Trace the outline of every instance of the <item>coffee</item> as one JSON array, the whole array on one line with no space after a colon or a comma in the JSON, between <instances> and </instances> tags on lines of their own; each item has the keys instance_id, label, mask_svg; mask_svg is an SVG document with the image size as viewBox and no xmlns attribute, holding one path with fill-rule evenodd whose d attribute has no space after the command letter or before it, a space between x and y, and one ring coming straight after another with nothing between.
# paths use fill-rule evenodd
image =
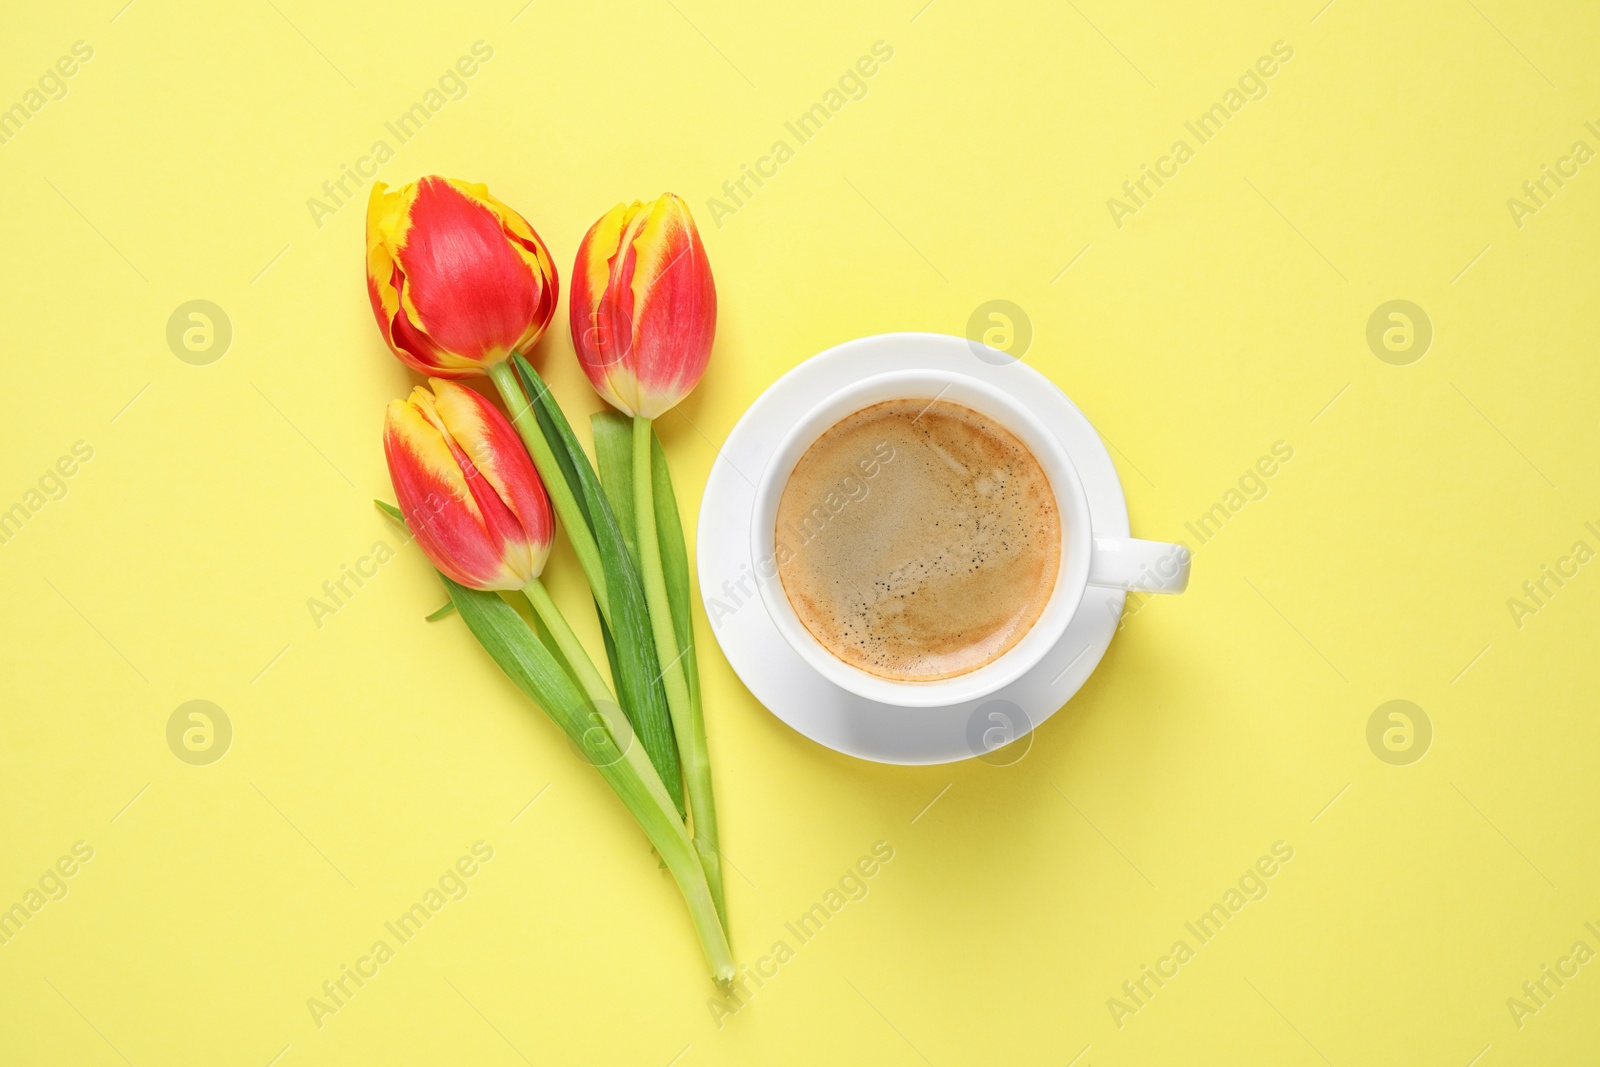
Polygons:
<instances>
[{"instance_id":1,"label":"coffee","mask_svg":"<svg viewBox=\"0 0 1600 1067\"><path fill-rule=\"evenodd\" d=\"M804 627L835 657L870 674L897 681L933 681L962 675L990 663L1014 646L1039 618L1054 589L1061 558L1061 524L1054 492L1040 463L1012 433L976 410L944 400L902 399L879 403L851 414L824 432L799 460L781 494L776 519L777 563L784 591Z\"/></svg>"}]
</instances>

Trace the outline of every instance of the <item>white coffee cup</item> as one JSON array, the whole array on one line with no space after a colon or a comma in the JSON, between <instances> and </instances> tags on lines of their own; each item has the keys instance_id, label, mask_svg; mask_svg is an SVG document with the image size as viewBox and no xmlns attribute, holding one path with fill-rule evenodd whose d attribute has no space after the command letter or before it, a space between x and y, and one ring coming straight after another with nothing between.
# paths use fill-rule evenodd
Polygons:
<instances>
[{"instance_id":1,"label":"white coffee cup","mask_svg":"<svg viewBox=\"0 0 1600 1067\"><path fill-rule=\"evenodd\" d=\"M1116 536L1096 536L1082 480L1061 442L1038 417L1004 392L976 378L943 370L894 371L857 381L824 399L787 431L773 453L757 484L750 537L760 595L781 636L810 667L839 687L875 702L904 707L943 707L984 698L1024 676L1063 637L1089 585L1152 593L1179 593L1187 587L1191 554L1181 545ZM1054 588L1039 619L1017 643L993 661L966 674L935 681L912 682L887 679L862 670L837 658L808 631L794 610L782 585L776 525L780 497L801 457L822 434L849 415L877 403L901 399L944 400L974 409L1013 433L1039 461L1055 494L1061 524L1061 559Z\"/></svg>"}]
</instances>

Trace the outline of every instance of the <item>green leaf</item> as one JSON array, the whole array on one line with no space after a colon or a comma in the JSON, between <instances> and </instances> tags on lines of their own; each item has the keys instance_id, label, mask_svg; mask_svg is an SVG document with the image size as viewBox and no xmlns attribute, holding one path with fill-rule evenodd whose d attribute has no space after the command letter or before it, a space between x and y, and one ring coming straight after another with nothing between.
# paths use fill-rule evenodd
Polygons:
<instances>
[{"instance_id":1,"label":"green leaf","mask_svg":"<svg viewBox=\"0 0 1600 1067\"><path fill-rule=\"evenodd\" d=\"M507 408L513 424L544 484L554 512L560 523L604 614L609 622L610 602L605 571L589 525L589 518L572 491L569 479L534 411L516 371L509 361L500 361L487 366L489 375Z\"/></svg>"},{"instance_id":2,"label":"green leaf","mask_svg":"<svg viewBox=\"0 0 1600 1067\"><path fill-rule=\"evenodd\" d=\"M586 699L563 665L556 659L519 614L497 594L463 587L441 572L440 577L465 623L487 652L519 688L532 699L578 744L589 724L584 713Z\"/></svg>"},{"instance_id":3,"label":"green leaf","mask_svg":"<svg viewBox=\"0 0 1600 1067\"><path fill-rule=\"evenodd\" d=\"M635 552L633 513L631 497L631 454L628 441L628 421L620 415L609 410L591 415L591 427L596 457L603 488L629 548L630 554ZM621 671L616 644L609 629L602 619L602 635L613 679L617 678ZM623 431L620 443L615 439L615 427L621 425ZM620 447L621 457L616 454Z\"/></svg>"},{"instance_id":4,"label":"green leaf","mask_svg":"<svg viewBox=\"0 0 1600 1067\"><path fill-rule=\"evenodd\" d=\"M607 410L591 415L591 429L601 481L630 551L637 561L637 530L632 487L632 466L631 419L613 410Z\"/></svg>"},{"instance_id":5,"label":"green leaf","mask_svg":"<svg viewBox=\"0 0 1600 1067\"><path fill-rule=\"evenodd\" d=\"M536 611L531 616L532 629L540 642L550 654L563 668L575 687L582 693L583 688L576 670L562 651L558 643L546 624Z\"/></svg>"},{"instance_id":6,"label":"green leaf","mask_svg":"<svg viewBox=\"0 0 1600 1067\"><path fill-rule=\"evenodd\" d=\"M611 604L611 638L616 647L611 663L619 701L680 814L686 813L680 763L641 578L598 476L561 409L535 369L520 354L514 357L515 371L576 498L580 501L601 558Z\"/></svg>"},{"instance_id":7,"label":"green leaf","mask_svg":"<svg viewBox=\"0 0 1600 1067\"><path fill-rule=\"evenodd\" d=\"M521 377L521 383L525 391L534 398L531 403L536 418L547 441L552 443L552 450L566 480L574 495L585 522L592 534L595 530L596 522L582 487L582 477L577 467L578 462L588 463L579 446L569 448L566 438L571 436L571 430L548 388L529 366L529 371L533 378ZM578 453L578 460L574 460L573 451ZM527 362L519 357L519 362Z\"/></svg>"},{"instance_id":8,"label":"green leaf","mask_svg":"<svg viewBox=\"0 0 1600 1067\"><path fill-rule=\"evenodd\" d=\"M446 603L425 617L426 621L431 622L438 621L452 614L456 611L456 607L453 601L447 601Z\"/></svg>"},{"instance_id":9,"label":"green leaf","mask_svg":"<svg viewBox=\"0 0 1600 1067\"><path fill-rule=\"evenodd\" d=\"M679 649L684 650L682 660L692 703L698 708L701 699L692 623L690 577L687 548L667 461L659 435L652 433L652 469L657 533L674 630Z\"/></svg>"},{"instance_id":10,"label":"green leaf","mask_svg":"<svg viewBox=\"0 0 1600 1067\"><path fill-rule=\"evenodd\" d=\"M686 902L714 981L725 988L736 974L719 906L710 893L704 871L681 817L681 804L675 804L649 766L619 751L608 730L595 733L593 713L580 685L547 644L530 629L520 614L498 594L471 590L439 573L454 606L474 636L506 675L556 723L578 751L589 754L591 763L628 809L671 874ZM378 509L405 526L400 510L377 500Z\"/></svg>"},{"instance_id":11,"label":"green leaf","mask_svg":"<svg viewBox=\"0 0 1600 1067\"><path fill-rule=\"evenodd\" d=\"M724 925L728 929L728 913L721 870L720 839L710 769L693 626L688 552L665 453L660 439L652 425L650 462L653 510L663 583L689 702L689 753L680 750L694 819L694 843L704 865L711 892Z\"/></svg>"},{"instance_id":12,"label":"green leaf","mask_svg":"<svg viewBox=\"0 0 1600 1067\"><path fill-rule=\"evenodd\" d=\"M673 876L687 904L714 980L725 985L735 973L720 915L687 832L660 784L647 782L617 748L608 731L593 731L589 704L580 688L518 613L497 594L465 588L441 573L440 577L468 628L508 677L560 727L578 751L589 753L598 772L630 811Z\"/></svg>"},{"instance_id":13,"label":"green leaf","mask_svg":"<svg viewBox=\"0 0 1600 1067\"><path fill-rule=\"evenodd\" d=\"M614 680L618 677L622 669L619 662L616 644L609 627L602 616L599 620L601 628L603 642L611 675Z\"/></svg>"}]
</instances>

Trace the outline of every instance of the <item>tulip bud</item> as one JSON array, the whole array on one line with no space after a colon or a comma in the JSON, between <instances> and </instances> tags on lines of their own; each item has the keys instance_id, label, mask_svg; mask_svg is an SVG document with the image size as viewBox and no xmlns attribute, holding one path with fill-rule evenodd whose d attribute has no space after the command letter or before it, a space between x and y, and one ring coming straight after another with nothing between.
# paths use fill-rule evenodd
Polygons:
<instances>
[{"instance_id":1,"label":"tulip bud","mask_svg":"<svg viewBox=\"0 0 1600 1067\"><path fill-rule=\"evenodd\" d=\"M524 218L488 193L486 186L431 175L391 192L382 181L374 183L367 214L367 282L372 307L386 342L402 361L421 373L460 379L486 373L486 368L533 344L548 325L558 301L558 277L545 245Z\"/></svg>"},{"instance_id":2,"label":"tulip bud","mask_svg":"<svg viewBox=\"0 0 1600 1067\"><path fill-rule=\"evenodd\" d=\"M600 395L623 413L655 418L674 406L694 388L705 370L714 338L716 314L715 287L705 252L686 203L670 192L648 204L618 204L588 231L579 249L573 272L569 311L574 346L583 369Z\"/></svg>"},{"instance_id":3,"label":"tulip bud","mask_svg":"<svg viewBox=\"0 0 1600 1067\"><path fill-rule=\"evenodd\" d=\"M462 585L484 590L520 590L541 573L555 532L547 492L512 426L488 400L469 388L446 380L432 379L433 392L419 385L408 399L391 401L386 412L384 434L385 454L400 508L419 545L438 569Z\"/></svg>"}]
</instances>

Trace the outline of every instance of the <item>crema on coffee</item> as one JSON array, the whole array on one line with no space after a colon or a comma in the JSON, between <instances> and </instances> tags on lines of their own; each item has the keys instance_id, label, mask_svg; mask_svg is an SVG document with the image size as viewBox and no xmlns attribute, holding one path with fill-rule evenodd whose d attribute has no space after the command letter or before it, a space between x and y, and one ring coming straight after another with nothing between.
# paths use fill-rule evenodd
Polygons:
<instances>
[{"instance_id":1,"label":"crema on coffee","mask_svg":"<svg viewBox=\"0 0 1600 1067\"><path fill-rule=\"evenodd\" d=\"M923 399L890 400L853 413L825 431L800 459L781 493L776 522L778 570L786 596L806 629L837 659L875 675L897 681L933 681L963 675L994 661L1018 642L1041 615L1053 591L1061 561L1061 522L1055 496L1042 466L1017 437L985 415L953 402Z\"/></svg>"}]
</instances>

